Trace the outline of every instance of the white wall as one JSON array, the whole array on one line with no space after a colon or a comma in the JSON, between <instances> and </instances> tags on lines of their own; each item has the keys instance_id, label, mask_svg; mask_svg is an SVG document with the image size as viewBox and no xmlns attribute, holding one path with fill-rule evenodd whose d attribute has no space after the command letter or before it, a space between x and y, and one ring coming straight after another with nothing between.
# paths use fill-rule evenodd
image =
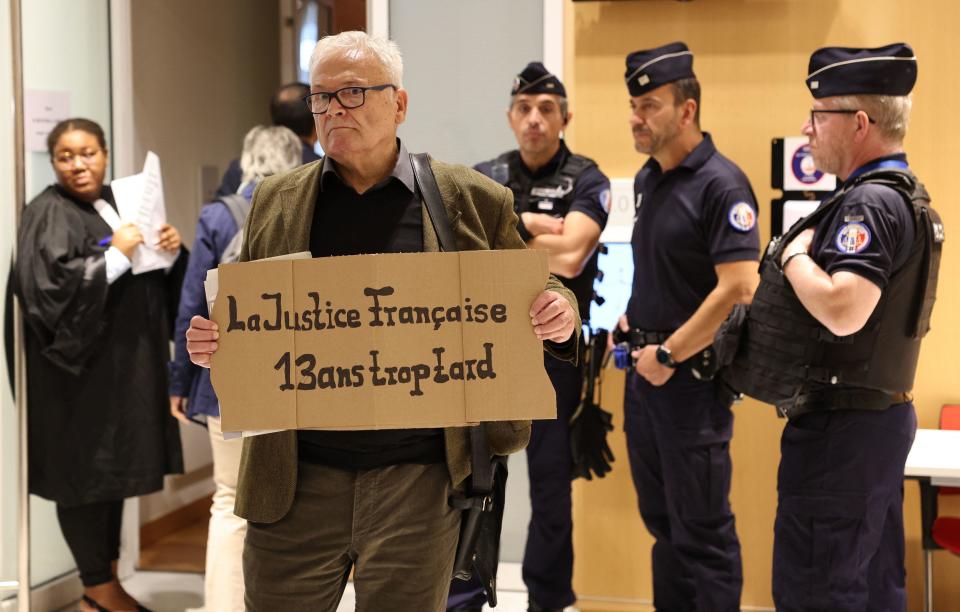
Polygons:
<instances>
[{"instance_id":1,"label":"white wall","mask_svg":"<svg viewBox=\"0 0 960 612\"><path fill-rule=\"evenodd\" d=\"M106 0L85 0L77 2L63 3L57 0L32 0L22 3L24 89L68 92L70 99L69 115L89 118L100 123L106 134L109 148L111 136L109 60L109 26ZM53 171L46 151L27 151L27 201L55 180Z\"/></svg>"},{"instance_id":2,"label":"white wall","mask_svg":"<svg viewBox=\"0 0 960 612\"><path fill-rule=\"evenodd\" d=\"M488 0L481 2L451 2L447 0L394 0L390 2L389 25L390 37L399 44L404 57L404 85L411 96L407 122L401 127L400 134L410 152L425 151L444 161L472 165L517 147L506 116L513 79L529 61L543 61L543 5L540 1Z\"/></svg>"},{"instance_id":3,"label":"white wall","mask_svg":"<svg viewBox=\"0 0 960 612\"><path fill-rule=\"evenodd\" d=\"M239 157L243 136L253 125L269 122L269 99L280 83L279 58L279 0L234 1L230 0L165 0L149 2L131 2L133 92L134 104L135 158L141 166L147 150L154 150L161 159L168 218L180 231L188 245L192 244L196 222L202 202L201 170L205 166L215 168L218 180L230 160Z\"/></svg>"}]
</instances>

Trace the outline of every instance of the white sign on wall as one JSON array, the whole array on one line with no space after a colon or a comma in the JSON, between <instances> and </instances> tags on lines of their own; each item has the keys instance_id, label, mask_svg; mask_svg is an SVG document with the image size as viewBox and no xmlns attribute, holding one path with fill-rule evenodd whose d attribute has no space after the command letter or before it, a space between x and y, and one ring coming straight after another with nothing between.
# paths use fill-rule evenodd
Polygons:
<instances>
[{"instance_id":1,"label":"white sign on wall","mask_svg":"<svg viewBox=\"0 0 960 612\"><path fill-rule=\"evenodd\" d=\"M601 243L628 243L631 239L634 224L635 212L633 188L634 182L632 178L611 179L611 200L608 220L600 239Z\"/></svg>"},{"instance_id":2,"label":"white sign on wall","mask_svg":"<svg viewBox=\"0 0 960 612\"><path fill-rule=\"evenodd\" d=\"M28 152L46 152L47 148L46 143L47 136L57 123L70 117L70 91L33 90L28 88L24 93L24 131L26 148Z\"/></svg>"},{"instance_id":3,"label":"white sign on wall","mask_svg":"<svg viewBox=\"0 0 960 612\"><path fill-rule=\"evenodd\" d=\"M782 221L782 233L786 233L792 225L804 217L816 210L820 203L820 200L789 200L784 202Z\"/></svg>"}]
</instances>

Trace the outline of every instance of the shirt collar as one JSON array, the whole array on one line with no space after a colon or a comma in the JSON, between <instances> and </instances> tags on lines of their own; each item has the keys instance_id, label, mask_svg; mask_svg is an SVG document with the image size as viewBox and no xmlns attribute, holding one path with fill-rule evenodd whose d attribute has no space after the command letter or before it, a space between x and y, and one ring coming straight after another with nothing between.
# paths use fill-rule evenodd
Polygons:
<instances>
[{"instance_id":1,"label":"shirt collar","mask_svg":"<svg viewBox=\"0 0 960 612\"><path fill-rule=\"evenodd\" d=\"M687 168L691 170L695 170L699 168L716 152L716 148L709 133L704 132L702 141L686 156L679 166Z\"/></svg>"},{"instance_id":2,"label":"shirt collar","mask_svg":"<svg viewBox=\"0 0 960 612\"><path fill-rule=\"evenodd\" d=\"M250 181L247 185L243 187L242 191L238 193L249 201L251 201L256 187L257 181Z\"/></svg>"},{"instance_id":3,"label":"shirt collar","mask_svg":"<svg viewBox=\"0 0 960 612\"><path fill-rule=\"evenodd\" d=\"M860 175L870 171L884 166L886 162L898 162L901 164L907 164L907 158L906 153L902 152L880 157L872 160L855 169L847 178L844 182L846 183Z\"/></svg>"},{"instance_id":4,"label":"shirt collar","mask_svg":"<svg viewBox=\"0 0 960 612\"><path fill-rule=\"evenodd\" d=\"M398 180L411 194L416 192L416 184L412 166L407 150L398 137L396 141L398 154L396 163L391 174L382 181L376 184L372 189L378 189L384 187L393 179ZM333 160L328 155L323 158L320 179L320 192L329 185L329 181L334 178L342 184L346 184L340 175Z\"/></svg>"},{"instance_id":5,"label":"shirt collar","mask_svg":"<svg viewBox=\"0 0 960 612\"><path fill-rule=\"evenodd\" d=\"M92 203L81 199L68 191L68 190L59 183L54 183L53 186L55 191L63 197L71 200L79 205L92 207ZM114 199L111 188L109 184L104 184L101 189L101 192L97 199L102 199L110 203L115 205Z\"/></svg>"},{"instance_id":6,"label":"shirt collar","mask_svg":"<svg viewBox=\"0 0 960 612\"><path fill-rule=\"evenodd\" d=\"M560 138L559 145L559 149L549 161L535 172L531 172L523 162L521 156L520 164L524 172L535 179L554 174L563 163L569 154L569 150L566 145L564 140Z\"/></svg>"},{"instance_id":7,"label":"shirt collar","mask_svg":"<svg viewBox=\"0 0 960 612\"><path fill-rule=\"evenodd\" d=\"M709 133L704 131L702 141L676 166L695 171L705 164L708 159L716 152L716 148ZM661 169L658 162L651 156L646 163L660 172Z\"/></svg>"}]
</instances>

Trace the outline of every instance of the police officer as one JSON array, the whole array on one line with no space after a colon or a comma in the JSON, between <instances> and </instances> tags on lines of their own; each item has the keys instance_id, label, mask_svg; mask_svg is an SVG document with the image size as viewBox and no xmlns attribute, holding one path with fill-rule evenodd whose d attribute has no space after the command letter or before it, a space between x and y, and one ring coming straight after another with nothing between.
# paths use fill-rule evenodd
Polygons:
<instances>
[{"instance_id":1,"label":"police officer","mask_svg":"<svg viewBox=\"0 0 960 612\"><path fill-rule=\"evenodd\" d=\"M773 567L773 594L778 610L906 610L902 505L903 467L916 430L916 417L910 396L922 337L926 334L935 294L943 228L927 194L910 169L902 148L918 66L911 47L901 43L877 48L822 48L811 55L806 83L815 100L803 129L818 169L838 175L839 190L769 247L761 268L761 282L746 320L746 339L724 377L734 388L776 405L788 421L782 435Z\"/></svg>"},{"instance_id":2,"label":"police officer","mask_svg":"<svg viewBox=\"0 0 960 612\"><path fill-rule=\"evenodd\" d=\"M530 62L514 80L507 117L519 147L474 168L510 188L514 196L514 206L519 218L518 231L529 247L549 251L549 269L576 295L582 321L588 321L597 269L597 244L609 214L610 182L591 159L570 152L561 135L572 117L562 82L539 62ZM530 611L560 610L577 600L572 587L573 556L571 506L571 453L569 420L580 400L583 377L581 367L546 355L544 364L557 395L557 419L534 421L527 454L532 512L522 569L528 592ZM462 594L453 593L448 606L465 601ZM478 609L484 600L472 597L469 602Z\"/></svg>"},{"instance_id":3,"label":"police officer","mask_svg":"<svg viewBox=\"0 0 960 612\"><path fill-rule=\"evenodd\" d=\"M635 369L628 371L625 394L625 428L630 462L642 520L656 540L652 553L654 604L658 610L738 610L742 583L740 548L728 499L731 477L729 446L733 428L732 395L722 394L710 376L710 346L717 328L737 302L748 302L756 285L759 248L756 199L745 175L736 165L718 152L709 134L699 127L700 87L693 70L693 55L685 44L679 42L632 53L626 57L626 81L632 111L630 122L637 151L650 156L635 178L636 213L632 244L635 265L631 299L619 325L634 348Z\"/></svg>"}]
</instances>

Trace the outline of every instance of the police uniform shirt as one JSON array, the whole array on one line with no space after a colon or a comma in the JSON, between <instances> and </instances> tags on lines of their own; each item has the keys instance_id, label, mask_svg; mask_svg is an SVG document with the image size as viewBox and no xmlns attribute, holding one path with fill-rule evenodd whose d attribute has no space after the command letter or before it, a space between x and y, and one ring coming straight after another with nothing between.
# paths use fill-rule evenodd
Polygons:
<instances>
[{"instance_id":1,"label":"police uniform shirt","mask_svg":"<svg viewBox=\"0 0 960 612\"><path fill-rule=\"evenodd\" d=\"M636 175L634 187L636 214L632 240L634 271L632 293L627 310L628 321L632 327L650 331L670 332L676 329L690 317L716 285L717 278L714 267L718 264L759 259L759 241L756 200L747 178L736 165L717 151L709 134L705 133L702 142L674 169L664 173L652 156Z\"/></svg>"},{"instance_id":2,"label":"police uniform shirt","mask_svg":"<svg viewBox=\"0 0 960 612\"><path fill-rule=\"evenodd\" d=\"M553 197L530 195L524 211L514 206L518 216L524 212L542 213L561 218L574 211L583 213L598 224L601 230L605 227L609 215L610 199L610 181L595 164L590 164L574 181L572 192L566 197ZM581 318L585 320L589 317L589 308L592 300L593 282L597 272L598 252L594 251L580 275L574 279L558 278L575 293L578 302ZM523 174L523 183L530 183L557 174L572 153L561 139L559 149L549 162L535 172L531 172L521 161L519 151L514 150L506 156L511 160L510 173L517 170ZM494 168L498 158L474 165L474 169L499 182L509 184L509 177L497 177ZM514 192L515 203L522 201L524 195ZM564 203L569 201L569 209Z\"/></svg>"},{"instance_id":3,"label":"police uniform shirt","mask_svg":"<svg viewBox=\"0 0 960 612\"><path fill-rule=\"evenodd\" d=\"M893 273L905 263L915 236L913 212L908 204L899 193L885 186L867 183L857 186L845 195L834 211L818 224L811 247L815 262L829 274L841 271L848 271L865 278L883 290ZM885 162L906 163L905 154L897 154L870 162L850 175L855 177Z\"/></svg>"}]
</instances>

